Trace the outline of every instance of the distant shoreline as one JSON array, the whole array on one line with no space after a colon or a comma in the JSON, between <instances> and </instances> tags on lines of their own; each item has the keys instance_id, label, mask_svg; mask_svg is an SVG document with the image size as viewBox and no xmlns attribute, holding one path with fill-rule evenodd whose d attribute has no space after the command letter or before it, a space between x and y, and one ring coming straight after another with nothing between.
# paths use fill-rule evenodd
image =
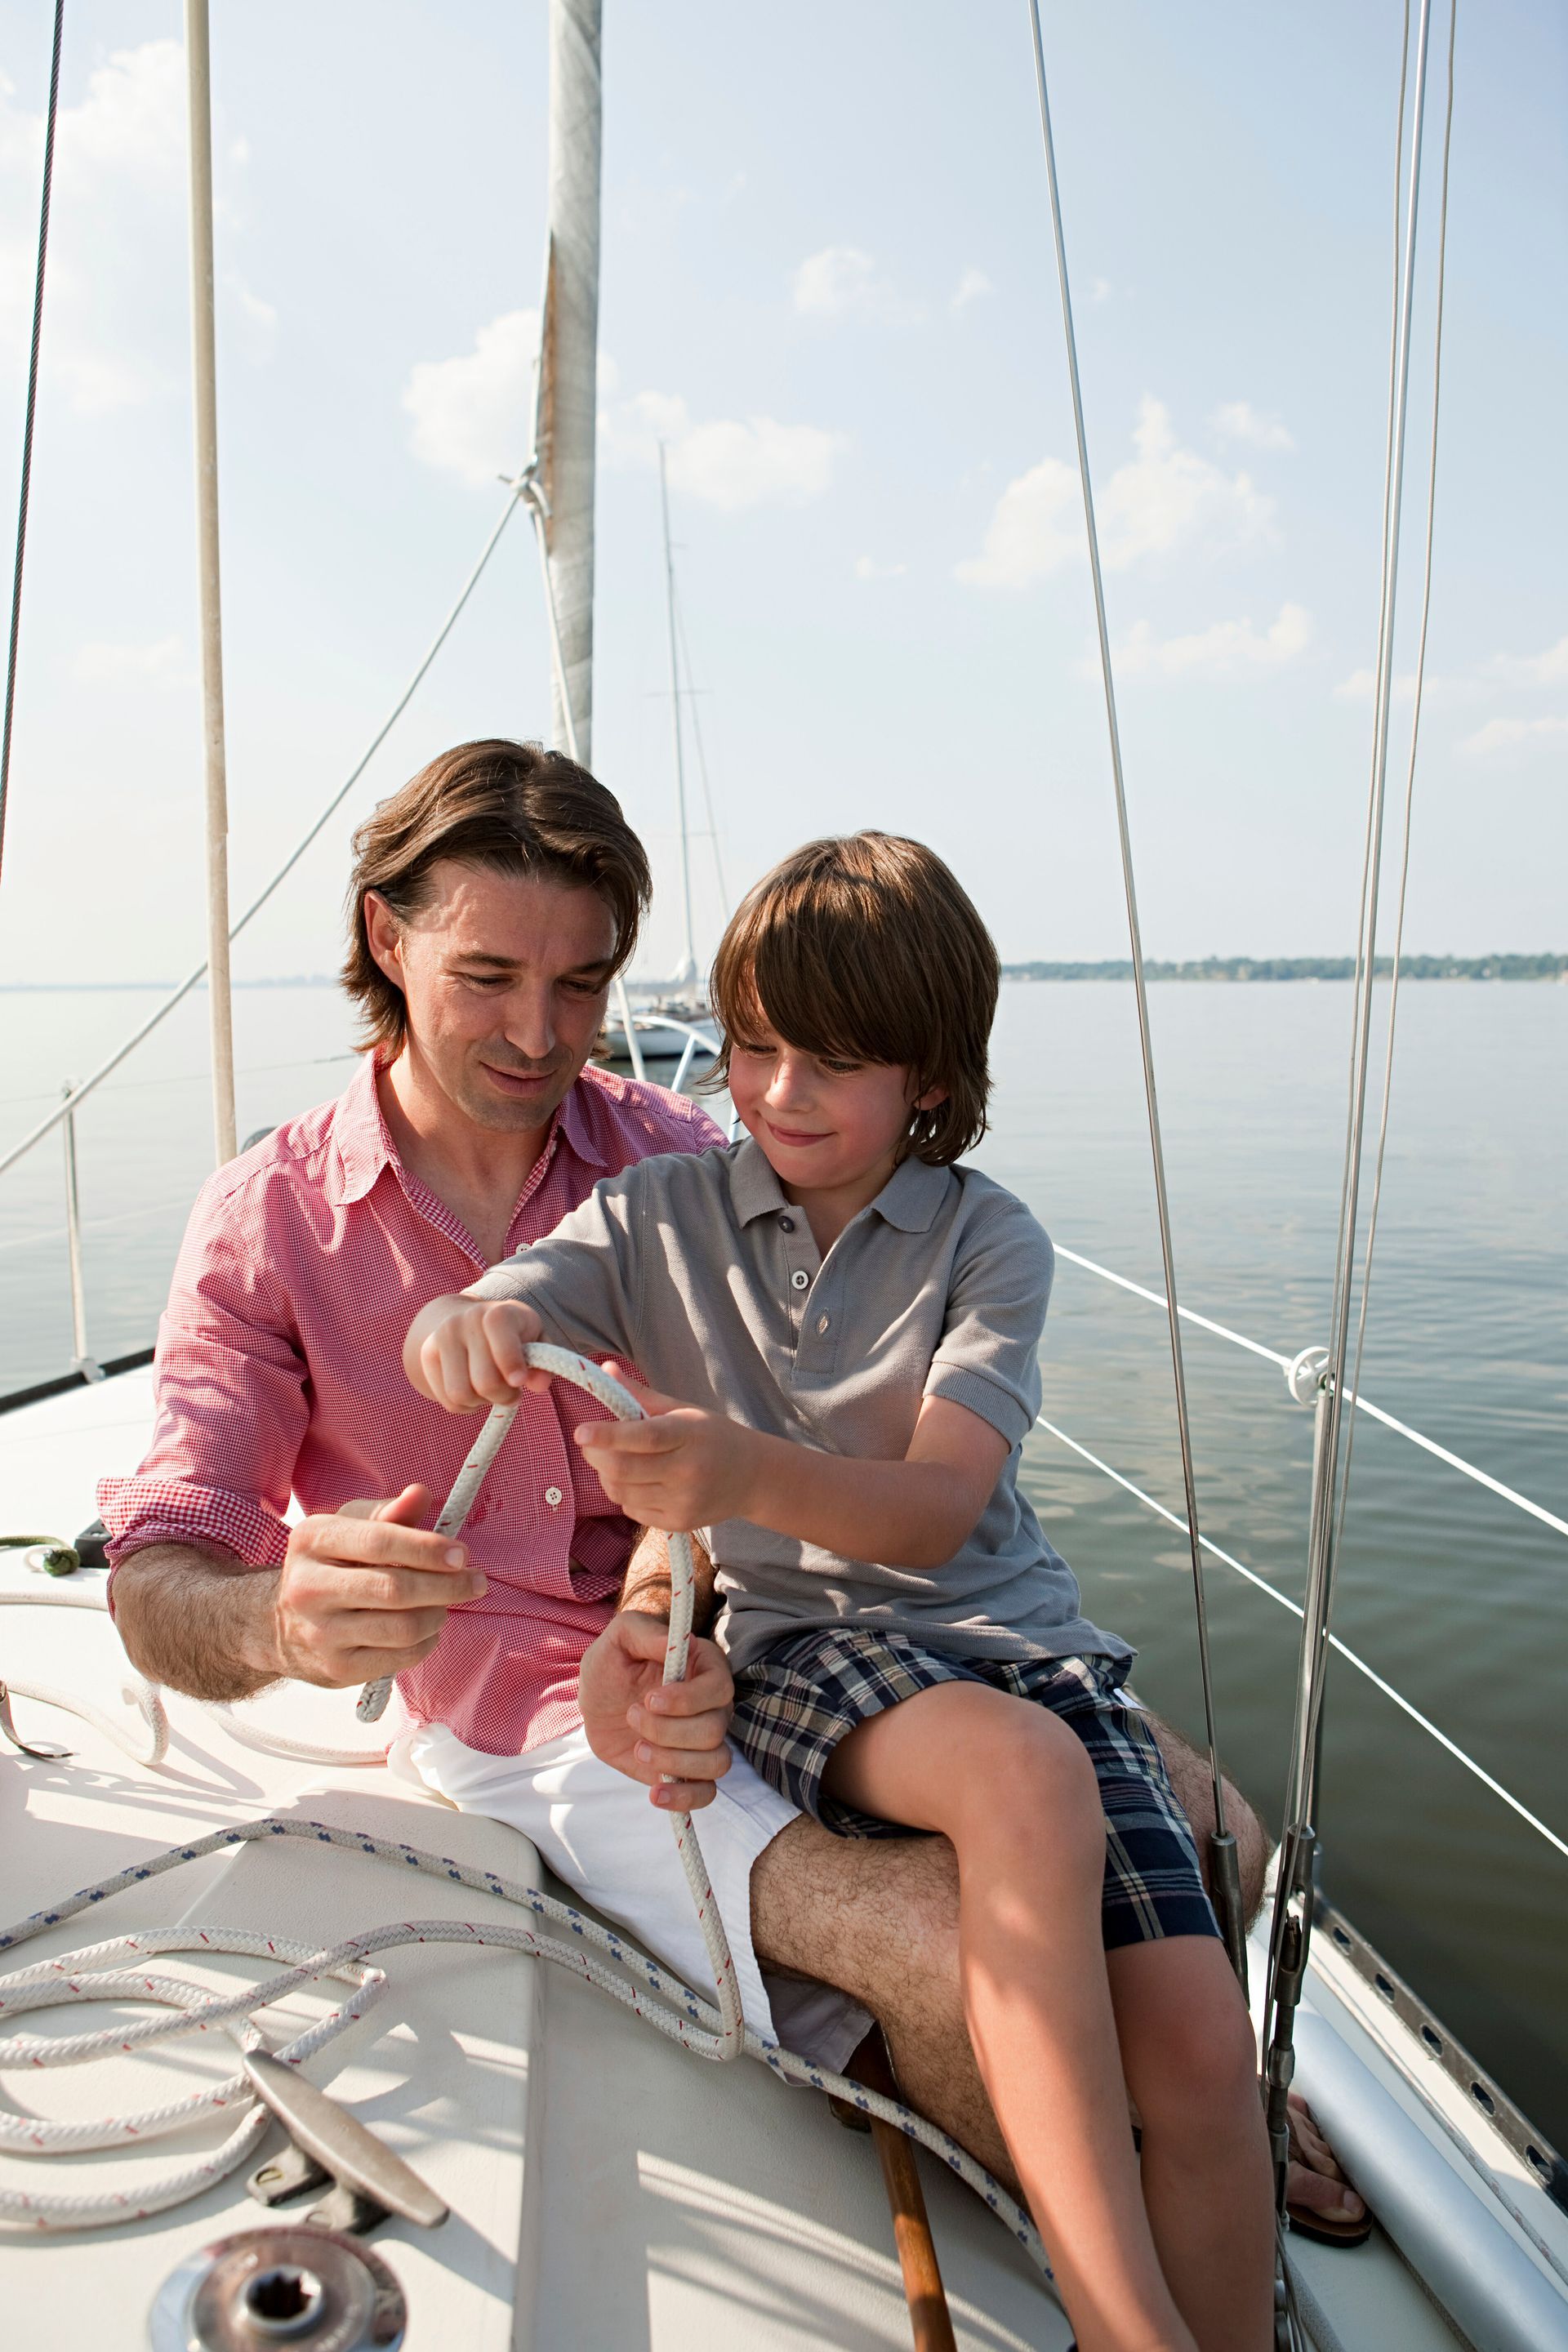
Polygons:
<instances>
[{"instance_id":1,"label":"distant shoreline","mask_svg":"<svg viewBox=\"0 0 1568 2352\"><path fill-rule=\"evenodd\" d=\"M1266 982L1344 981L1354 978L1352 958L1270 958L1234 957L1177 961L1149 959L1144 971L1149 982ZM1568 982L1568 953L1507 954L1475 957L1406 955L1402 961L1402 978L1414 981ZM1125 959L1099 961L1015 962L1001 966L1004 979L1030 982L1131 981L1132 965ZM68 992L163 992L177 984L168 981L59 981L0 982L0 993ZM340 987L337 976L315 974L235 980L235 990ZM1392 972L1392 959L1379 956L1375 969L1380 977Z\"/></svg>"},{"instance_id":2,"label":"distant shoreline","mask_svg":"<svg viewBox=\"0 0 1568 2352\"><path fill-rule=\"evenodd\" d=\"M1352 958L1235 958L1181 961L1145 960L1145 977L1150 981L1237 982L1258 982L1349 981L1355 975ZM1458 981L1568 981L1568 954L1541 953L1472 957L1407 955L1402 959L1402 978L1408 980ZM1002 966L1004 978L1028 981L1131 981L1131 962L1123 959L1100 961L1012 963ZM1376 974L1386 977L1394 969L1391 957L1379 956L1375 963Z\"/></svg>"}]
</instances>

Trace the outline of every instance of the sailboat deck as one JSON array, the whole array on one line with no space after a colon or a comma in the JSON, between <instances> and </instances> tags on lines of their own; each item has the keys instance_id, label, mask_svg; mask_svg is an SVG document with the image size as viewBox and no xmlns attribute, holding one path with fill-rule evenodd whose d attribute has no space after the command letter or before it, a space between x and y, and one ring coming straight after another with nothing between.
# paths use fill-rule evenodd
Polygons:
<instances>
[{"instance_id":1,"label":"sailboat deck","mask_svg":"<svg viewBox=\"0 0 1568 2352\"><path fill-rule=\"evenodd\" d=\"M432 2180L453 2211L436 2233L395 2220L376 2238L409 2298L411 2347L675 2347L798 2352L829 2344L859 2352L908 2343L908 2325L872 2143L837 2126L816 2095L788 2089L761 2067L703 2065L566 1972L511 1953L412 1947L382 1956L392 1983L384 2001L323 2057L315 2074ZM424 1799L378 1769L328 1770L246 1750L206 1709L172 1695L173 1745L162 1771L133 1765L98 1731L19 1699L22 1727L73 1747L68 1762L0 1759L10 1917L230 1821L278 1811L368 1829L517 1879L541 1879L534 1852L516 1832ZM315 1946L393 1918L518 1916L497 1899L374 1859L269 1841L153 1879L27 1947L27 1960L132 1927L184 1919L261 1929ZM7 2231L0 2242L9 2310L26 2313L26 2340L65 2352L98 2347L110 2313L133 2342L159 2284L198 2245L267 2219L244 2192L242 2172L168 2214L72 2237L68 2273L47 2260L62 2240ZM68 1535L90 1517L92 1476L135 1462L151 1420L151 1376L137 1372L16 1412L0 1422L0 1481L8 1521ZM966 2352L1061 2352L1069 2332L1019 2248L961 2185L922 2155L921 2162L959 2341ZM1321 2315L1321 2344L1434 2352L1456 2339L1387 2240L1346 2253L1296 2242L1299 2265ZM0 1614L0 1651L9 1675L69 1687L106 1711L117 1707L124 1664L108 1620L85 1609L6 1607ZM48 2075L37 2105L50 2114L90 2114L230 2062L183 2040L156 2054ZM344 1696L292 1687L258 1701L255 1718L295 1738L349 1746L363 1738ZM1315 1969L1312 2004L1335 2032L1357 2036L1391 2082L1396 2071L1346 2008L1355 1990ZM46 2185L78 2189L88 2172L160 2170L181 2144L165 2139L149 2158L113 2154L56 2160ZM15 1559L0 1567L0 1591L37 1591L40 1581ZM36 2029L65 2032L105 2012L45 2012ZM42 2166L5 2160L3 2177L37 2186ZM312 2007L301 1995L284 2006L295 2021Z\"/></svg>"}]
</instances>

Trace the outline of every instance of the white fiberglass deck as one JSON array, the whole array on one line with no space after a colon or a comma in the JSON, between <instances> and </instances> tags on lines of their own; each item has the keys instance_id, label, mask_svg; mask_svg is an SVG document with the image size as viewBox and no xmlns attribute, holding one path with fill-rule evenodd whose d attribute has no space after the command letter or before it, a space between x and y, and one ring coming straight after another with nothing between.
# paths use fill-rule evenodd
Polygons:
<instances>
[{"instance_id":1,"label":"white fiberglass deck","mask_svg":"<svg viewBox=\"0 0 1568 2352\"><path fill-rule=\"evenodd\" d=\"M910 2333L872 2144L838 2128L815 2095L788 2090L758 2065L705 2066L562 1970L511 1954L426 1947L384 1955L392 1987L378 2010L321 2055L313 2073L428 2177L453 2210L437 2232L392 2221L375 2238L408 2297L412 2352L537 2347L537 2352L736 2352L901 2347ZM540 1876L533 1851L514 1832L421 1799L378 1769L322 1771L243 1749L205 1709L172 1697L173 1746L161 1771L140 1767L75 1719L17 1700L21 1729L72 1745L68 1762L39 1762L0 1749L6 1922L184 1839L274 1811L369 1829L521 1880ZM26 1948L29 1961L132 1927L185 1919L264 1930L318 1946L374 1924L412 1916L513 1916L499 1901L384 1863L292 1843L242 1848L142 1885ZM147 2308L168 2273L198 2244L268 2219L243 2191L243 2169L195 2202L129 2226L61 2237L0 2232L0 2263L13 2340L52 2352L143 2342ZM0 1418L0 1518L70 1537L90 1516L93 1476L135 1464L151 1419L150 1377L133 1373ZM1352 2058L1544 2280L1551 2267L1487 2190L1458 2141L1477 2142L1476 2118L1413 2095L1400 2063L1398 2020L1383 2015L1330 1948L1315 1969L1302 2073L1338 2129L1365 2128L1338 2080ZM1018 2248L964 2189L921 2159L959 2340L966 2352L1060 2351L1068 2331ZM1380 2236L1352 2253L1296 2245L1327 2346L1426 2352L1456 2338L1389 2243ZM124 1664L108 1619L79 1608L0 1608L0 1669L15 1679L69 1686L100 1707L115 1708ZM36 2105L50 2115L93 2115L230 2070L228 2054L184 2040L145 2056L47 2075ZM306 1739L358 1745L351 1696L291 1688L258 1702L256 1717ZM164 2139L148 2159L115 2153L3 2167L5 2180L61 2188L163 2168L181 2144ZM1568 2229L1500 2141L1482 2151L1559 2259L1568 2256ZM98 2011L46 2012L34 2029L65 2032L107 2017ZM16 1559L0 1565L0 1590L39 1589ZM37 2086L10 2080L6 2096L25 2106ZM283 2006L296 2021L313 2011L303 1995ZM205 1973L181 1958L171 1973Z\"/></svg>"}]
</instances>

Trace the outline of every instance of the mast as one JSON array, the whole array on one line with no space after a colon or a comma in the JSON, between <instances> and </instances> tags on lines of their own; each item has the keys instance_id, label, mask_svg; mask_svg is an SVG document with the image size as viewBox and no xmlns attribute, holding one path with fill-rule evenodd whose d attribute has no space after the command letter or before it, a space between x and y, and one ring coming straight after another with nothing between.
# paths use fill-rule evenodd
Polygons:
<instances>
[{"instance_id":1,"label":"mast","mask_svg":"<svg viewBox=\"0 0 1568 2352\"><path fill-rule=\"evenodd\" d=\"M207 0L185 0L189 148L195 453L198 541L205 803L207 959L214 1123L217 1160L220 1165L237 1153L229 939L226 779L222 657L218 507L209 34Z\"/></svg>"},{"instance_id":2,"label":"mast","mask_svg":"<svg viewBox=\"0 0 1568 2352\"><path fill-rule=\"evenodd\" d=\"M552 674L552 731L556 744L587 765L592 751L594 543L602 93L601 68L601 0L551 0L547 260L534 445L536 477L545 502L544 543L560 655Z\"/></svg>"},{"instance_id":3,"label":"mast","mask_svg":"<svg viewBox=\"0 0 1568 2352\"><path fill-rule=\"evenodd\" d=\"M685 954L677 984L689 985L697 975L689 863L689 842L686 795L680 686L678 653L675 584L668 497L666 445L661 438L658 446L666 581L674 758L680 851Z\"/></svg>"}]
</instances>

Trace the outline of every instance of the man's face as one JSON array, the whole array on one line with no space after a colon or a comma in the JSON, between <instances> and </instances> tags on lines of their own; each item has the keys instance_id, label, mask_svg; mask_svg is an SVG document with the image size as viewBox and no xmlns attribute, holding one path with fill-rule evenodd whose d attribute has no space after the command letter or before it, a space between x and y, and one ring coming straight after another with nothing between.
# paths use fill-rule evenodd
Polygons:
<instances>
[{"instance_id":1,"label":"man's face","mask_svg":"<svg viewBox=\"0 0 1568 2352\"><path fill-rule=\"evenodd\" d=\"M428 903L411 921L401 922L374 891L365 895L366 930L376 962L404 992L407 1011L408 1051L442 1094L479 1126L494 1130L517 1131L544 1128L583 1069L602 1024L612 973L615 926L609 908L597 891L540 877L503 874L445 858L431 869Z\"/></svg>"}]
</instances>

